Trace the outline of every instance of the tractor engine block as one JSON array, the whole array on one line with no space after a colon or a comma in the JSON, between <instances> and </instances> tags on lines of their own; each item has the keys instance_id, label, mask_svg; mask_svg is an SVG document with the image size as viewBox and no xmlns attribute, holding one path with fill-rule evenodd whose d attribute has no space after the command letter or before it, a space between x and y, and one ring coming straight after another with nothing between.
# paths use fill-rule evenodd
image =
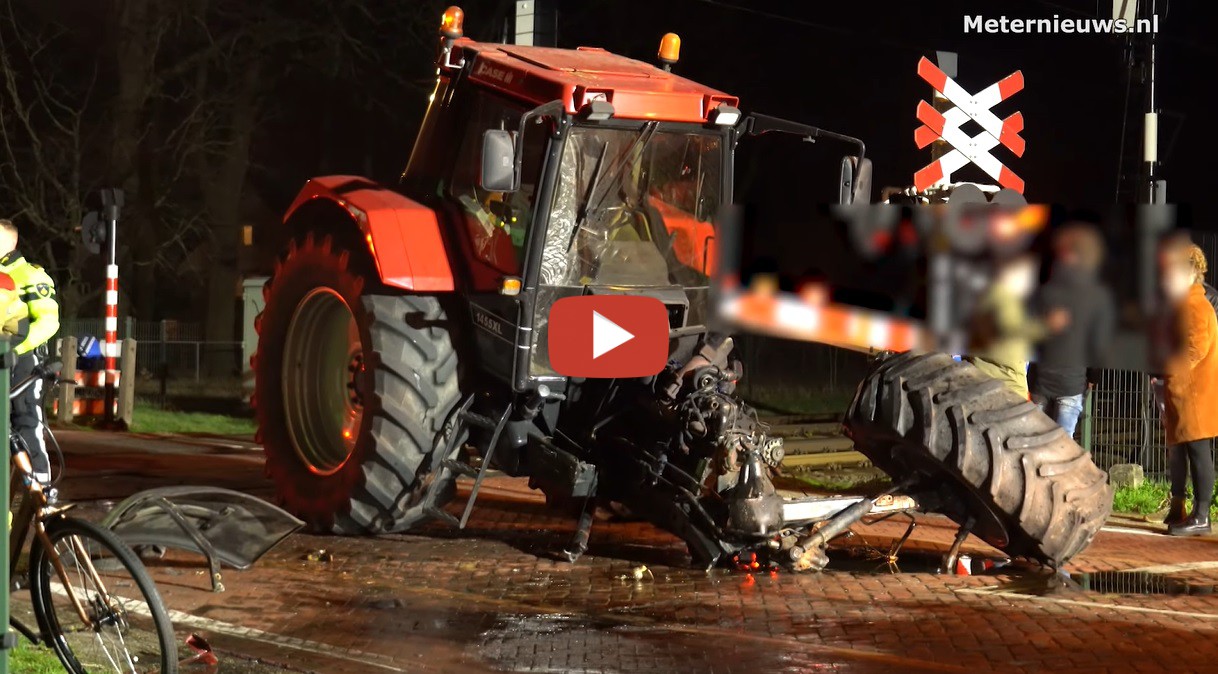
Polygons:
<instances>
[{"instance_id":1,"label":"tractor engine block","mask_svg":"<svg viewBox=\"0 0 1218 674\"><path fill-rule=\"evenodd\" d=\"M767 536L773 534L782 524L782 501L769 477L783 458L782 439L767 436L768 427L759 421L755 410L734 395L737 376L735 369L708 364L686 372L685 381L673 406L678 424L677 449L695 460L703 469L699 476L710 489L720 493L727 505L726 530L749 536Z\"/></svg>"},{"instance_id":2,"label":"tractor engine block","mask_svg":"<svg viewBox=\"0 0 1218 674\"><path fill-rule=\"evenodd\" d=\"M776 455L753 409L733 395L735 388L735 372L712 365L705 365L692 372L673 406L678 424L676 442L678 450L687 455L712 458L718 475L733 473L740 469L742 457L748 453L765 449L771 460Z\"/></svg>"}]
</instances>

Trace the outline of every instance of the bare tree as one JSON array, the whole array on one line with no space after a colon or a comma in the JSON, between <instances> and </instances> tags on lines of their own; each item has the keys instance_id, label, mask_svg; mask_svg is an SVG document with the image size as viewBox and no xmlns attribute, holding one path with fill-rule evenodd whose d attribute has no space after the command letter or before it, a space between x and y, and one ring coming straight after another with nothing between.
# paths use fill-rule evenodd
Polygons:
<instances>
[{"instance_id":1,"label":"bare tree","mask_svg":"<svg viewBox=\"0 0 1218 674\"><path fill-rule=\"evenodd\" d=\"M66 82L55 76L55 70L49 63L64 35L55 29L34 32L19 24L12 2L6 2L0 10L0 76L4 92L0 99L0 193L8 211L5 216L17 222L24 242L43 241L44 250L26 251L58 277L60 301L66 313L73 314L82 302L96 292L97 285L83 275L84 246L75 231L84 212L84 194L92 187L85 175L85 156L89 130L85 117L91 101L96 73L91 73L87 79Z\"/></svg>"},{"instance_id":2,"label":"bare tree","mask_svg":"<svg viewBox=\"0 0 1218 674\"><path fill-rule=\"evenodd\" d=\"M0 0L0 204L21 223L24 240L43 242L36 254L57 275L65 315L100 314L101 261L86 255L76 229L85 210L85 197L100 187L123 187L128 199L119 233L120 267L131 298L126 311L140 318L153 318L167 288L207 288L196 308L206 311L209 340L234 340L239 272L237 260L258 139L269 123L299 115L302 105L330 105L332 101L307 101L287 81L320 82L337 97L390 117L405 93L420 100L428 93L427 58L433 47L440 2L396 3L372 11L362 0L185 0L169 3L152 0L122 0L112 3L74 2L79 12L58 12L38 0ZM337 147L374 147L380 138L372 129L350 136L350 124L332 115L314 141Z\"/></svg>"},{"instance_id":3,"label":"bare tree","mask_svg":"<svg viewBox=\"0 0 1218 674\"><path fill-rule=\"evenodd\" d=\"M133 273L124 288L136 288L137 315L151 316L158 272L177 269L189 250L189 242L202 220L196 216L179 219L171 229L163 225L165 215L174 211L173 190L181 182L190 138L172 131L158 136L148 112L161 95L154 68L158 46L178 17L150 13L148 0L119 3L114 63L99 58L92 44L82 49L74 26L61 25L53 14L40 13L38 4L5 0L0 8L0 127L0 194L22 230L22 239L43 244L31 255L46 265L57 280L63 316L75 316L84 306L102 297L102 263L85 252L78 230L90 194L100 187L121 186L129 196L120 233L120 264ZM187 123L186 119L174 121L178 129ZM64 66L88 64L87 69ZM99 305L90 310L99 316Z\"/></svg>"},{"instance_id":4,"label":"bare tree","mask_svg":"<svg viewBox=\"0 0 1218 674\"><path fill-rule=\"evenodd\" d=\"M237 4L199 0L193 8L200 12L196 26L236 26L241 33L229 35L231 48L215 51L213 57L199 61L188 92L196 110L206 110L194 127L195 166L212 248L208 288L206 337L214 342L234 340L239 288L238 252L242 234L243 199L252 159L251 151L260 123L276 111L268 110L266 93L273 88L267 74L280 78L299 72L330 81L348 79L352 87L362 88L361 78L371 71L388 76L395 86L411 88L422 99L428 91L417 83L396 76L402 69L392 61L400 52L374 48L387 42L385 31L401 31L395 39L415 34L426 19L432 25L435 17L424 12L430 8L401 3L374 14L363 2L311 0L285 5L258 3ZM197 50L206 50L215 36L210 32L199 32ZM434 43L434 28L425 43L406 39L407 48ZM378 96L366 95L371 106Z\"/></svg>"}]
</instances>

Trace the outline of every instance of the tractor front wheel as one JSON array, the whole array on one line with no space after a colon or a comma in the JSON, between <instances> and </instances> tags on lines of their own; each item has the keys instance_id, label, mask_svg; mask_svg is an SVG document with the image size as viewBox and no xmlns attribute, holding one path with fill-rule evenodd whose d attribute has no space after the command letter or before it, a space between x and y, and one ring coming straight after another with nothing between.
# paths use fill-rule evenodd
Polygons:
<instances>
[{"instance_id":1,"label":"tractor front wheel","mask_svg":"<svg viewBox=\"0 0 1218 674\"><path fill-rule=\"evenodd\" d=\"M254 361L256 414L268 472L282 505L308 523L313 530L347 534L385 533L405 530L425 517L424 496L437 506L451 496L451 484L434 484L447 424L460 399L454 332L438 297L396 294L381 289L365 253L313 234L294 241L264 290L265 307L257 322L260 343Z\"/></svg>"}]
</instances>

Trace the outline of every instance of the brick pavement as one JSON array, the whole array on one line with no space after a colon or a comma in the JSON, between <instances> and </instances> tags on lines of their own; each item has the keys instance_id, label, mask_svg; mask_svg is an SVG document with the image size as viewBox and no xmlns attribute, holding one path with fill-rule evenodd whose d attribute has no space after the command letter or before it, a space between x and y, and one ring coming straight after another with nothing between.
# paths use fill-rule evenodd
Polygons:
<instances>
[{"instance_id":1,"label":"brick pavement","mask_svg":"<svg viewBox=\"0 0 1218 674\"><path fill-rule=\"evenodd\" d=\"M250 654L307 671L341 674L386 671L665 672L892 672L915 671L1020 672L1203 672L1218 667L1218 599L1204 594L1172 596L1117 596L1069 589L1038 597L1041 587L1018 573L961 577L920 572L874 574L872 564L846 559L824 574L749 574L688 569L682 543L642 523L602 521L594 526L590 554L573 566L547 556L568 542L574 523L545 509L542 500L514 479L489 479L467 531L431 526L416 535L387 536L375 539L293 536L249 571L225 570L226 593L210 594L206 578L188 556L173 554L151 566L169 606L195 617L177 621L179 628L207 632L216 648ZM1187 563L1171 575L1200 585L1218 581L1218 542L1106 531L1068 569L1073 575ZM946 520L924 516L910 542L907 568L917 568L917 550L943 550L955 531ZM894 520L860 529L850 545L883 548L905 528ZM307 561L320 548L333 554L333 562ZM965 550L985 554L985 544L969 540ZM633 571L643 564L652 572L635 581Z\"/></svg>"}]
</instances>

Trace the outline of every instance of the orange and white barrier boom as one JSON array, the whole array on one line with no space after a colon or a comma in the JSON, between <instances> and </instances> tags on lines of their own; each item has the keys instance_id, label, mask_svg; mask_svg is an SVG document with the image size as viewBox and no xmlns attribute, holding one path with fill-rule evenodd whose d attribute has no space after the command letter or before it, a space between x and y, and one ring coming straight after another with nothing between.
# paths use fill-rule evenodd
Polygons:
<instances>
[{"instance_id":1,"label":"orange and white barrier boom","mask_svg":"<svg viewBox=\"0 0 1218 674\"><path fill-rule=\"evenodd\" d=\"M917 321L895 318L886 314L838 304L810 302L792 293L746 290L727 294L722 298L719 309L721 318L747 331L802 341L822 343L863 352L886 351L902 352L926 348L930 341L927 330Z\"/></svg>"}]
</instances>

